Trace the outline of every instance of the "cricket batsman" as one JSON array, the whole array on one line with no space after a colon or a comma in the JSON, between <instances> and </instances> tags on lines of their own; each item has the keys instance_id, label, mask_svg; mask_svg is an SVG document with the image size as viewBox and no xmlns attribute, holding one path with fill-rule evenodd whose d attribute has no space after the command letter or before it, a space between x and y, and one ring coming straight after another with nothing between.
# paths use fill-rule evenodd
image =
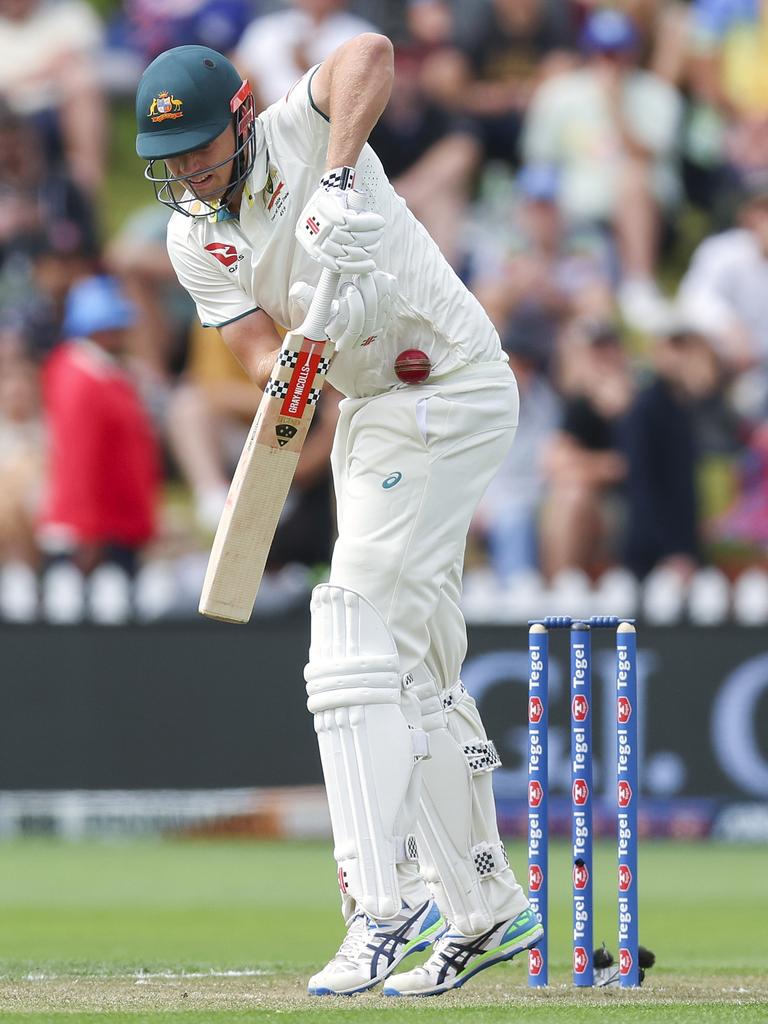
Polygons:
<instances>
[{"instance_id":1,"label":"cricket batsman","mask_svg":"<svg viewBox=\"0 0 768 1024\"><path fill-rule=\"evenodd\" d=\"M343 395L332 457L339 529L328 584L315 587L311 603L311 646L305 674L309 710L313 714L329 802L346 934L338 953L309 982L310 995L353 994L384 982L384 994L395 996L435 995L460 986L478 972L535 945L544 933L507 861L496 823L490 773L501 763L459 675L467 644L459 603L466 534L476 505L512 442L520 406L516 384L491 323L388 181L367 137L388 102L393 76L393 51L387 37L365 33L346 43L300 79L286 96L256 117L250 88L224 56L203 46L181 46L162 53L143 73L137 92L137 149L158 199L174 211L168 227L168 250L179 280L195 301L202 324L214 326L256 383L264 389L281 345L276 325L292 329L300 325L323 268L344 274L327 332L338 348L327 378ZM424 966L394 974L408 954L432 947ZM366 209L350 201L352 187L366 196Z\"/></svg>"}]
</instances>

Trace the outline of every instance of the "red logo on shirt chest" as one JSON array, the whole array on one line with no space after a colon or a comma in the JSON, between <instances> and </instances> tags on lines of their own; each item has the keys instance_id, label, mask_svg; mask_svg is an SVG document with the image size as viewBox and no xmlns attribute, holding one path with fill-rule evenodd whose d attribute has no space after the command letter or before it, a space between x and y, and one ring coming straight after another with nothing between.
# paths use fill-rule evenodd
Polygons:
<instances>
[{"instance_id":1,"label":"red logo on shirt chest","mask_svg":"<svg viewBox=\"0 0 768 1024\"><path fill-rule=\"evenodd\" d=\"M231 268L244 257L239 255L236 249L233 245L222 242L213 242L205 246L205 250L209 252L226 268Z\"/></svg>"}]
</instances>

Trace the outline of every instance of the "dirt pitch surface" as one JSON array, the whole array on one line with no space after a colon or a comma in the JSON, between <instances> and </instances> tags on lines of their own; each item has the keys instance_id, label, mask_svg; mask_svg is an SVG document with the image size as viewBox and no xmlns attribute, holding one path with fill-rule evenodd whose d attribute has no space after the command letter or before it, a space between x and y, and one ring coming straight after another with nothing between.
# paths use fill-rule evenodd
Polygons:
<instances>
[{"instance_id":1,"label":"dirt pitch surface","mask_svg":"<svg viewBox=\"0 0 768 1024\"><path fill-rule=\"evenodd\" d=\"M658 974L649 978L640 990L624 991L618 989L576 990L563 979L544 990L530 991L523 980L500 980L498 972L436 1000L400 1001L369 993L350 999L312 999L305 994L306 978L283 974L221 972L206 974L143 974L109 977L79 976L31 976L18 981L0 980L0 1020L5 1013L26 1014L56 1013L77 1015L83 1013L163 1014L185 1012L262 1011L295 1015L300 1019L324 1014L331 1009L367 1011L385 1011L392 1020L405 1006L438 1009L448 1017L451 1010L476 1008L478 1021L494 1008L524 1011L527 1018L546 1006L554 1010L591 1005L594 1010L623 1007L723 1007L723 1020L739 1020L739 1007L763 1007L768 1021L768 978L751 976L718 976L707 978Z\"/></svg>"}]
</instances>

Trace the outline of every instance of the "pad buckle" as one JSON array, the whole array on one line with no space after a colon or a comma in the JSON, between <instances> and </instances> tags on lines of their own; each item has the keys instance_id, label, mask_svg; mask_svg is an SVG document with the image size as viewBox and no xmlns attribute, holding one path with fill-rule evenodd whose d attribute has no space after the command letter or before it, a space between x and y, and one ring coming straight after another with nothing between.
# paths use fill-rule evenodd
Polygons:
<instances>
[{"instance_id":1,"label":"pad buckle","mask_svg":"<svg viewBox=\"0 0 768 1024\"><path fill-rule=\"evenodd\" d=\"M409 725L411 736L414 763L430 758L429 739L427 732Z\"/></svg>"}]
</instances>

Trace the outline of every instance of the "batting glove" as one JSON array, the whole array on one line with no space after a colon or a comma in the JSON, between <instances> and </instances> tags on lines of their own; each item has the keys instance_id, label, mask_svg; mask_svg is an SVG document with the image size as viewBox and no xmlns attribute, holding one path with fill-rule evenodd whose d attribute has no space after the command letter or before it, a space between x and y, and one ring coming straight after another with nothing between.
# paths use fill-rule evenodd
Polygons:
<instances>
[{"instance_id":1,"label":"batting glove","mask_svg":"<svg viewBox=\"0 0 768 1024\"><path fill-rule=\"evenodd\" d=\"M309 255L324 268L337 273L365 275L373 272L376 267L374 256L381 244L385 221L381 215L368 211L351 210L348 204L349 192L337 185L340 173L346 170L341 168L339 172L330 172L321 179L321 185L312 196L299 217L295 233L298 241Z\"/></svg>"},{"instance_id":2,"label":"batting glove","mask_svg":"<svg viewBox=\"0 0 768 1024\"><path fill-rule=\"evenodd\" d=\"M343 282L331 307L330 319L325 331L337 350L358 346L385 331L392 314L392 300L396 290L396 278L389 274L377 271ZM305 317L315 290L307 282L298 281L291 287L289 294L293 322L301 322Z\"/></svg>"}]
</instances>

